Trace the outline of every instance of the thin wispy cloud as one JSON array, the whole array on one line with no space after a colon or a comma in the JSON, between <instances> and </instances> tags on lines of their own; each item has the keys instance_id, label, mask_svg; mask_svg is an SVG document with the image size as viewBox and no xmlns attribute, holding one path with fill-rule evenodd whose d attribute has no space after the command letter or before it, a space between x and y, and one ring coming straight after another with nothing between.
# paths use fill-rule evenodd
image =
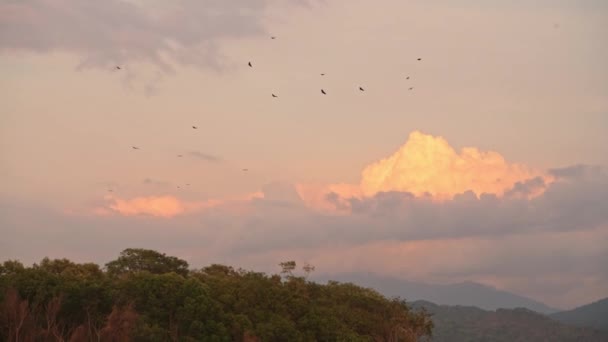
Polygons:
<instances>
[{"instance_id":1,"label":"thin wispy cloud","mask_svg":"<svg viewBox=\"0 0 608 342\"><path fill-rule=\"evenodd\" d=\"M188 155L193 158L207 162L215 163L219 163L223 160L221 157L205 153L198 151L190 151Z\"/></svg>"}]
</instances>

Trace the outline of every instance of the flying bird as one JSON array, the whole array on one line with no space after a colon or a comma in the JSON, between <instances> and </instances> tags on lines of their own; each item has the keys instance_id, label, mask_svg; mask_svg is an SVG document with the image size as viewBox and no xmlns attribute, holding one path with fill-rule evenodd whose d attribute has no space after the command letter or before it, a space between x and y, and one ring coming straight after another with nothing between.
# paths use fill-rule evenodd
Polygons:
<instances>
[{"instance_id":1,"label":"flying bird","mask_svg":"<svg viewBox=\"0 0 608 342\"><path fill-rule=\"evenodd\" d=\"M319 74L322 76L323 76L326 74L324 73Z\"/></svg>"},{"instance_id":2,"label":"flying bird","mask_svg":"<svg viewBox=\"0 0 608 342\"><path fill-rule=\"evenodd\" d=\"M273 98L277 98L278 96L274 94L271 94Z\"/></svg>"},{"instance_id":3,"label":"flying bird","mask_svg":"<svg viewBox=\"0 0 608 342\"><path fill-rule=\"evenodd\" d=\"M409 89L410 91L414 89L414 87L410 87Z\"/></svg>"},{"instance_id":4,"label":"flying bird","mask_svg":"<svg viewBox=\"0 0 608 342\"><path fill-rule=\"evenodd\" d=\"M183 155L179 154L181 155L177 155L177 157L183 157Z\"/></svg>"},{"instance_id":5,"label":"flying bird","mask_svg":"<svg viewBox=\"0 0 608 342\"><path fill-rule=\"evenodd\" d=\"M249 170L247 168L243 168L243 169L241 170L245 172Z\"/></svg>"},{"instance_id":6,"label":"flying bird","mask_svg":"<svg viewBox=\"0 0 608 342\"><path fill-rule=\"evenodd\" d=\"M132 149L139 150L139 147L133 146L132 145Z\"/></svg>"},{"instance_id":7,"label":"flying bird","mask_svg":"<svg viewBox=\"0 0 608 342\"><path fill-rule=\"evenodd\" d=\"M198 127L196 126L192 126L193 129L198 129Z\"/></svg>"},{"instance_id":8,"label":"flying bird","mask_svg":"<svg viewBox=\"0 0 608 342\"><path fill-rule=\"evenodd\" d=\"M364 88L360 87L359 88L360 91L364 91Z\"/></svg>"},{"instance_id":9,"label":"flying bird","mask_svg":"<svg viewBox=\"0 0 608 342\"><path fill-rule=\"evenodd\" d=\"M419 61L420 61L423 59L421 58L416 59Z\"/></svg>"},{"instance_id":10,"label":"flying bird","mask_svg":"<svg viewBox=\"0 0 608 342\"><path fill-rule=\"evenodd\" d=\"M248 62L248 66L251 67L252 67L252 63L250 62Z\"/></svg>"},{"instance_id":11,"label":"flying bird","mask_svg":"<svg viewBox=\"0 0 608 342\"><path fill-rule=\"evenodd\" d=\"M326 92L322 89L321 88L321 93L325 95L326 95Z\"/></svg>"},{"instance_id":12,"label":"flying bird","mask_svg":"<svg viewBox=\"0 0 608 342\"><path fill-rule=\"evenodd\" d=\"M407 75L406 80L409 80L410 78L410 76L408 76Z\"/></svg>"},{"instance_id":13,"label":"flying bird","mask_svg":"<svg viewBox=\"0 0 608 342\"><path fill-rule=\"evenodd\" d=\"M271 36L271 40L272 38L273 40L277 38L275 36Z\"/></svg>"},{"instance_id":14,"label":"flying bird","mask_svg":"<svg viewBox=\"0 0 608 342\"><path fill-rule=\"evenodd\" d=\"M117 71L118 70L121 70L121 67L120 66L116 66Z\"/></svg>"}]
</instances>

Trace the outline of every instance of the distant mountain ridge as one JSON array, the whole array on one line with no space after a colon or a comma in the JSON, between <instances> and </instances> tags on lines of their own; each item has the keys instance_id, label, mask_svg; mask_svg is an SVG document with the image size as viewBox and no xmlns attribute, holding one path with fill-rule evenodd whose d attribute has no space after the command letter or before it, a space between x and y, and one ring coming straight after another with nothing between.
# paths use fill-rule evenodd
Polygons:
<instances>
[{"instance_id":1,"label":"distant mountain ridge","mask_svg":"<svg viewBox=\"0 0 608 342\"><path fill-rule=\"evenodd\" d=\"M595 302L570 310L552 314L550 317L564 323L570 324L583 327L590 327L608 332L608 297Z\"/></svg>"},{"instance_id":2,"label":"distant mountain ridge","mask_svg":"<svg viewBox=\"0 0 608 342\"><path fill-rule=\"evenodd\" d=\"M347 273L327 276L322 275L312 279L323 282L333 280L343 282L351 282L358 285L372 288L389 297L399 296L409 301L425 300L442 305L455 305L474 306L485 310L524 308L543 314L551 314L560 311L535 300L505 291L500 290L484 285L472 282L441 285L407 281L401 279L376 275L371 273Z\"/></svg>"},{"instance_id":3,"label":"distant mountain ridge","mask_svg":"<svg viewBox=\"0 0 608 342\"><path fill-rule=\"evenodd\" d=\"M566 342L608 342L608 333L593 329L573 326L562 323L544 315L523 308L511 309L499 309L495 311L487 311L475 307L438 305L427 301L417 301L409 304L416 310L423 308L432 315L434 326L432 338L420 341L444 342L459 341L467 341L471 342L480 341L490 342L537 341Z\"/></svg>"}]
</instances>

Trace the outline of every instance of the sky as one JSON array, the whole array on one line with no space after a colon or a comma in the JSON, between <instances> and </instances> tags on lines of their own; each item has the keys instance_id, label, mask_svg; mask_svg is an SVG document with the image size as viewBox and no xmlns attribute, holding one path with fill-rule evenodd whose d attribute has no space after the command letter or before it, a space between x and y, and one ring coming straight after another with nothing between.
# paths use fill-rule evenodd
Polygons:
<instances>
[{"instance_id":1,"label":"sky","mask_svg":"<svg viewBox=\"0 0 608 342\"><path fill-rule=\"evenodd\" d=\"M596 0L566 1L457 1L249 0L162 1L0 0L0 260L18 259L31 264L46 256L105 263L129 247L151 248L186 259L193 268L218 263L276 273L278 261L293 260L315 264L317 273L367 272L432 283L474 281L540 300L554 307L566 309L608 296L608 46L608 3Z\"/></svg>"}]
</instances>

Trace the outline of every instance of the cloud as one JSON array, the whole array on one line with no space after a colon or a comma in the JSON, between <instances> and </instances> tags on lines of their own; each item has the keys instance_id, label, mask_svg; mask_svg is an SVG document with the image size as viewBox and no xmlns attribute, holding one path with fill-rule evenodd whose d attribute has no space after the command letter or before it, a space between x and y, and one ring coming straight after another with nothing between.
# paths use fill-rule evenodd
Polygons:
<instances>
[{"instance_id":1,"label":"cloud","mask_svg":"<svg viewBox=\"0 0 608 342\"><path fill-rule=\"evenodd\" d=\"M507 190L512 188L513 184L538 177L546 181L551 179L547 174L521 164L509 164L499 153L492 151L481 151L476 148L470 147L463 148L459 153L454 150L443 137L435 137L416 131L411 133L407 141L399 150L389 157L367 166L362 172L361 189L365 195L370 196L380 192L394 191L407 192L417 195L428 193L437 198L450 198L456 195L467 191L471 191L478 195L485 193L501 195Z\"/></svg>"},{"instance_id":2,"label":"cloud","mask_svg":"<svg viewBox=\"0 0 608 342\"><path fill-rule=\"evenodd\" d=\"M310 208L328 213L339 214L350 208L344 207L348 204L344 202L343 198L358 198L362 196L360 187L356 185L342 183L336 184L311 184L299 183L295 185L296 191L303 202Z\"/></svg>"},{"instance_id":3,"label":"cloud","mask_svg":"<svg viewBox=\"0 0 608 342\"><path fill-rule=\"evenodd\" d=\"M188 154L192 157L203 161L217 163L217 162L221 162L222 160L220 157L212 155L197 151L193 151Z\"/></svg>"},{"instance_id":4,"label":"cloud","mask_svg":"<svg viewBox=\"0 0 608 342\"><path fill-rule=\"evenodd\" d=\"M125 216L147 216L165 218L171 218L182 215L196 213L215 208L220 208L235 212L243 209L241 203L250 203L256 199L263 198L264 194L261 192L257 192L224 199L211 199L203 201L187 201L171 195L155 196L144 196L127 199L113 196L105 196L105 202L100 205L95 206L92 210L93 215L106 216L114 214Z\"/></svg>"},{"instance_id":5,"label":"cloud","mask_svg":"<svg viewBox=\"0 0 608 342\"><path fill-rule=\"evenodd\" d=\"M139 197L127 200L116 198L111 198L112 202L107 208L126 216L147 215L168 218L184 213L186 210L187 204L172 196L163 196L161 197ZM103 212L101 209L97 212Z\"/></svg>"},{"instance_id":6,"label":"cloud","mask_svg":"<svg viewBox=\"0 0 608 342\"><path fill-rule=\"evenodd\" d=\"M222 68L224 64L220 46L221 40L254 37L265 33L263 22L267 10L271 5L278 6L282 5L273 0L212 0L140 1L116 0L94 1L66 0L39 0L17 1L0 1L0 51L21 50L43 53L57 51L73 53L83 58L81 67L109 67L134 62L149 62L170 72L172 62L200 67ZM282 4L306 5L307 1L288 1Z\"/></svg>"},{"instance_id":7,"label":"cloud","mask_svg":"<svg viewBox=\"0 0 608 342\"><path fill-rule=\"evenodd\" d=\"M352 210L361 210L366 198L371 198L380 193L396 193L398 197L403 194L420 198L427 198L437 201L448 200L465 193L471 192L478 197L484 194L499 196L532 198L543 193L547 185L554 181L561 171L557 170L545 172L525 165L507 162L499 153L492 151L482 151L473 147L465 147L458 154L444 138L432 136L415 130L410 134L406 143L390 156L373 163L363 169L360 184L297 184L297 191L307 205L326 212L343 213ZM352 205L359 206L353 209Z\"/></svg>"},{"instance_id":8,"label":"cloud","mask_svg":"<svg viewBox=\"0 0 608 342\"><path fill-rule=\"evenodd\" d=\"M7 239L0 243L0 256L36 255L53 248L53 255L64 256L65 251L82 251L83 255L105 255L135 245L161 249L179 256L187 256L194 267L219 262L273 272L276 263L289 258L314 263L319 272L330 273L361 271L401 277L411 280L442 282L473 280L547 301L552 305L570 306L597 298L608 291L608 275L604 266L608 253L608 174L604 167L580 165L544 171L505 162L502 157L484 152L456 153L435 137L419 136L409 140L396 158L390 157L370 166L379 170L379 165L391 165L383 175L389 180L377 183L377 191L365 192L358 184L293 184L286 182L272 182L263 186L261 191L233 197L191 201L170 194L124 198L108 196L85 215L51 213L22 203L16 206L9 200L0 201L0 234ZM510 185L488 186L482 179L485 173L500 174ZM32 236L37 236L51 247L25 243ZM413 170L438 175L419 179L408 174ZM444 182L443 172L453 172L452 180ZM437 160L442 167L436 167L427 160ZM363 172L361 184L365 184L367 174ZM543 281L551 291L543 291ZM412 145L419 138L426 142ZM428 185L432 191L421 186Z\"/></svg>"},{"instance_id":9,"label":"cloud","mask_svg":"<svg viewBox=\"0 0 608 342\"><path fill-rule=\"evenodd\" d=\"M256 219L247 221L243 240L234 243L231 253L255 253L276 248L309 248L338 244L363 244L373 241L409 241L474 238L494 239L516 235L592 231L601 227L608 227L608 176L603 173L593 177L593 182L578 180L551 183L543 194L531 199L517 196L501 197L491 194L484 194L478 197L472 191L457 195L453 199L437 202L431 197L417 197L410 193L396 192L381 192L372 197L360 198L344 198L335 193L329 193L327 203L335 205L341 211L341 215L328 215L326 210L305 206L299 211L282 217L274 212L270 216L263 205L258 205ZM264 235L264 240L255 238ZM514 189L522 186L516 183Z\"/></svg>"}]
</instances>

